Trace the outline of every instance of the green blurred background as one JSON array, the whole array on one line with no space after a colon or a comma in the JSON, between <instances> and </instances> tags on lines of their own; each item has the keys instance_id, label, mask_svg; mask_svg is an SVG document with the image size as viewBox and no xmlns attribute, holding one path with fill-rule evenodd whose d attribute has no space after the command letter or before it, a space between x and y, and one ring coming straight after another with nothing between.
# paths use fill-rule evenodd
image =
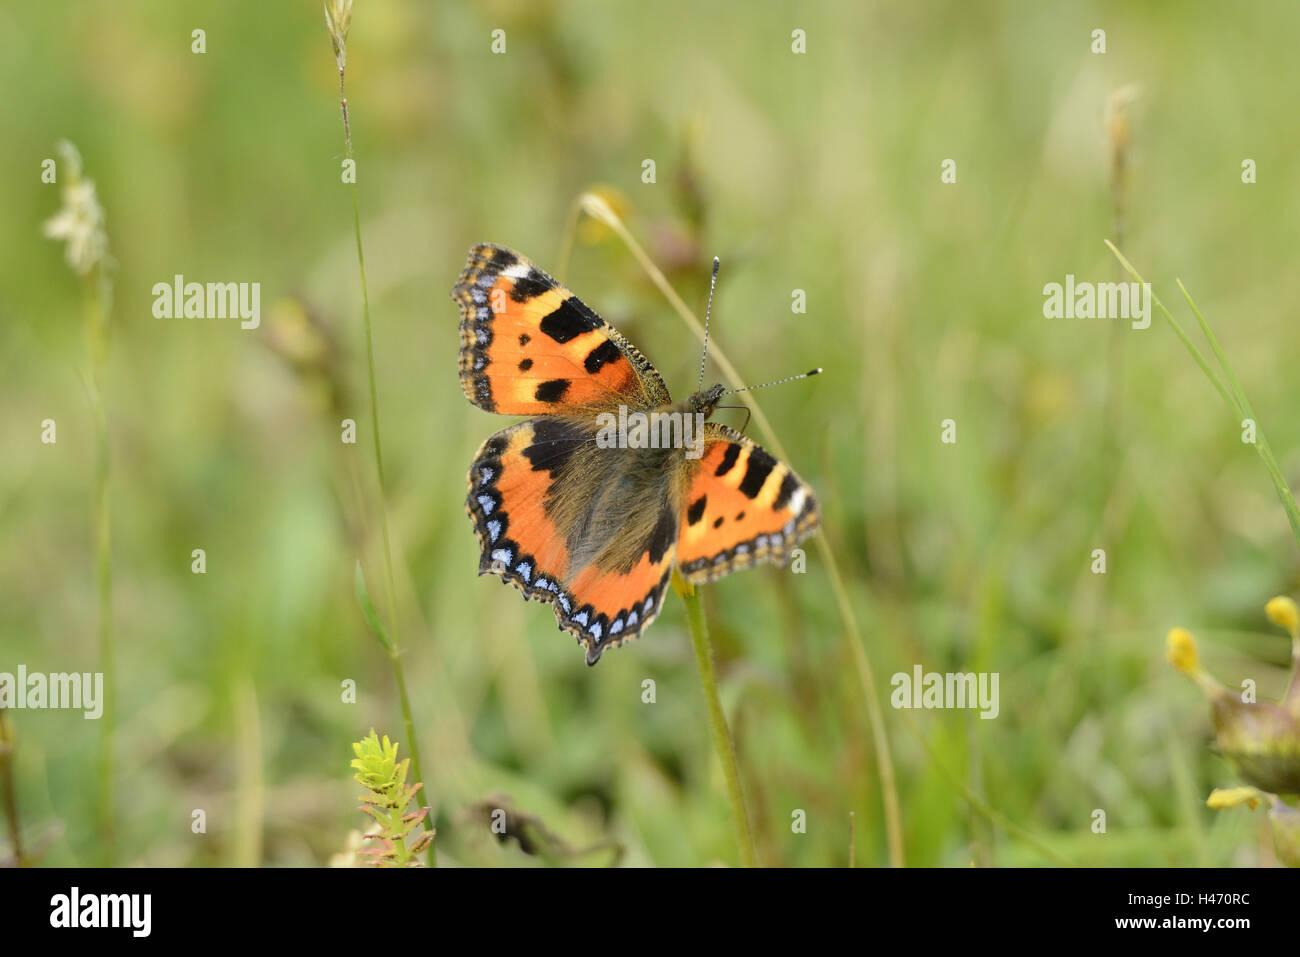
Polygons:
<instances>
[{"instance_id":1,"label":"green blurred background","mask_svg":"<svg viewBox=\"0 0 1300 957\"><path fill-rule=\"evenodd\" d=\"M1162 661L1162 637L1174 623L1194 629L1210 670L1231 686L1248 675L1272 698L1286 683L1287 641L1264 621L1263 601L1297 587L1297 550L1265 473L1219 398L1167 327L1042 317L1042 285L1065 278L1114 280L1118 198L1124 251L1172 307L1180 275L1220 334L1289 477L1300 478L1296 176L1297 5L960 3L438 3L357 1L348 44L348 88L373 320L404 659L443 864L607 864L612 840L626 865L736 863L736 843L682 610L675 596L649 634L588 668L549 610L476 573L477 549L464 509L466 467L482 439L506 423L467 404L456 379L457 311L447 295L472 242L501 242L558 271L568 217L583 190L601 189L691 306L702 313L708 259L723 259L712 333L745 378L755 382L823 364L825 376L758 395L797 470L814 485L872 664L895 768L907 864L1249 865L1272 859L1256 813L1206 811L1207 791L1238 780L1212 752L1206 702ZM94 431L87 393L82 284L40 229L61 202L39 171L61 137L76 142L104 207L116 269L106 398L111 439L112 573L117 672L116 862L158 865L324 865L360 826L349 744L373 727L405 744L390 665L359 612L352 572L359 555L385 607L356 257L335 68L319 2L121 3L8 4L0 13L4 222L0 237L0 670L98 671L91 507ZM847 864L854 811L857 864L887 863L880 779L863 692L820 551L810 547L803 577L764 567L705 588L705 601L761 862L800 866ZM10 711L23 832L47 864L93 864L105 851L94 827L100 726L72 711ZM614 235L585 219L577 230L567 284L651 356L677 397L693 389L699 345ZM895 711L888 704L890 674L925 669L998 671L1002 713ZM197 281L260 281L263 324L153 318L151 286L178 273ZM491 838L484 804L530 815L557 839L547 850ZM1121 143L1107 103L1135 85ZM1013 833L970 807L963 787L1025 832ZM339 444L340 417L359 422L359 444ZM57 420L57 445L39 442L42 419ZM206 549L207 574L190 573L192 549ZM939 182L943 159L957 160L957 184ZM1242 159L1258 163L1258 184L1241 183ZM945 418L957 421L958 443L938 441ZM1107 550L1107 575L1088 570L1097 547ZM491 54L491 30L506 30L507 53ZM807 290L808 313L791 313L793 289ZM191 833L192 810L206 810L207 834ZM206 54L190 52L193 29L206 30ZM807 53L791 53L793 29L806 30ZM1107 834L1090 831L1095 808L1107 811ZM357 703L339 700L344 679L357 681ZM643 159L657 161L657 183L641 182ZM1115 149L1122 148L1126 177L1116 192Z\"/></svg>"}]
</instances>

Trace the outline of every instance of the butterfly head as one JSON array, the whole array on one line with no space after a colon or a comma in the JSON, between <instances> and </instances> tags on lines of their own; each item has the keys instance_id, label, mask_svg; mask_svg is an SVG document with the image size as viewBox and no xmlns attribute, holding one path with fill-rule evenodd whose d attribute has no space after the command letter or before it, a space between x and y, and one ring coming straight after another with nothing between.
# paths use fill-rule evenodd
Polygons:
<instances>
[{"instance_id":1,"label":"butterfly head","mask_svg":"<svg viewBox=\"0 0 1300 957\"><path fill-rule=\"evenodd\" d=\"M717 384L709 389L697 392L687 400L687 410L693 413L702 413L706 419L712 416L720 399L726 390L723 384Z\"/></svg>"}]
</instances>

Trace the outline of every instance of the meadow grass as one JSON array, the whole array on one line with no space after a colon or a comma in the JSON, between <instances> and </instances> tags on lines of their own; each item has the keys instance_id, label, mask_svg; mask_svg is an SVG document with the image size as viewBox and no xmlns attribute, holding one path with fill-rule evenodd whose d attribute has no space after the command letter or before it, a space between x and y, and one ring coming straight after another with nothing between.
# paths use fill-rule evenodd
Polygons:
<instances>
[{"instance_id":1,"label":"meadow grass","mask_svg":"<svg viewBox=\"0 0 1300 957\"><path fill-rule=\"evenodd\" d=\"M96 547L95 578L98 607L100 667L104 676L105 710L102 718L100 754L97 778L97 817L99 828L99 860L102 867L115 864L115 837L114 738L117 688L112 595L112 563L110 491L111 459L109 444L108 417L104 394L109 335L108 322L108 281L102 263L86 281L86 325L89 356L89 396L95 428L95 465L93 475L93 519Z\"/></svg>"},{"instance_id":2,"label":"meadow grass","mask_svg":"<svg viewBox=\"0 0 1300 957\"><path fill-rule=\"evenodd\" d=\"M1223 373L1227 384L1216 375L1203 355L1158 297L1153 292L1153 304L1173 329L1198 365L1245 428L1247 421L1253 425L1255 439L1252 443L1264 465L1288 520L1298 547L1300 547L1300 508L1269 444L1262 426L1256 419L1254 411L1228 358L1205 318L1181 280L1176 278L1176 283L1193 313ZM1107 245L1128 273L1139 283L1145 282L1141 276L1115 245L1107 241Z\"/></svg>"},{"instance_id":3,"label":"meadow grass","mask_svg":"<svg viewBox=\"0 0 1300 957\"><path fill-rule=\"evenodd\" d=\"M348 39L349 124L362 153L366 217L339 220L339 163L349 155L320 112L341 91L323 59L319 6L231 0L195 17L181 6L91 2L71 21L56 6L27 4L0 15L0 76L12 90L0 176L11 187L0 243L0 595L0 669L99 670L99 551L86 500L95 483L96 419L85 400L85 294L39 229L58 201L35 173L59 136L77 140L111 216L117 264L106 375L111 447L115 859L121 864L307 866L330 861L359 823L347 748L372 727L420 750L442 865L608 864L613 855L534 854L492 835L479 809L496 800L572 848L619 847L623 865L739 864L735 813L707 721L687 609L672 601L647 634L588 667L548 610L475 575L478 548L463 512L465 470L482 439L507 423L468 406L456 378L457 312L447 294L473 242L516 247L565 283L654 360L677 396L696 379L699 356L685 304L702 305L711 256L725 263L711 334L743 384L822 364L825 376L766 394L749 432L814 486L825 517L805 575L750 569L698 590L756 858L766 866L1253 865L1270 860L1251 816L1207 810L1206 795L1239 780L1214 752L1205 703L1161 658L1161 637L1175 621L1196 629L1207 668L1230 688L1249 676L1275 701L1290 674L1283 641L1261 627L1260 599L1300 590L1300 558L1275 506L1300 469L1296 314L1299 181L1284 174L1298 138L1285 97L1300 68L1288 50L1300 9L1278 1L1233 10L1087 3L1066 10L1017 0L805 7L755 3L743 19L676 1L637 10L584 0L521 10L399 2L366 5ZM100 724L61 712L5 710L25 856L58 866L101 860ZM1193 318L1171 325L1194 361L1164 333L1042 317L1044 282L1115 277L1104 235L1151 276L1186 276L1240 387ZM181 271L197 280L261 280L266 314L262 330L151 316L150 286ZM889 707L889 676L924 669L1001 672L1000 717ZM279 315L302 314L338 346L327 375L305 374L271 346ZM1119 192L1106 104L1130 84L1138 84ZM586 192L604 196L683 308L614 231L573 205ZM359 558L401 661L376 653L354 576ZM384 442L373 464L338 442L338 419L350 414ZM1268 430L1256 465L1241 444L1242 394ZM35 440L45 417L59 421L57 446ZM1111 38L1107 55L1087 49L1099 23ZM793 26L808 30L808 54L790 53ZM188 51L194 26L208 30L207 54ZM207 575L190 574L193 548L208 550ZM1258 183L1241 183L1243 158L1259 161ZM1108 553L1104 577L1088 569L1094 548ZM957 183L939 181L944 158L957 161ZM193 810L207 810L208 833L190 830ZM507 54L490 52L496 27L508 34ZM960 439L938 441L949 417Z\"/></svg>"},{"instance_id":4,"label":"meadow grass","mask_svg":"<svg viewBox=\"0 0 1300 957\"><path fill-rule=\"evenodd\" d=\"M388 485L384 469L369 293L367 284L351 128L345 84L346 66L346 42L351 16L351 0L335 0L323 4L338 69L340 109L345 138L346 161L352 164L353 174L349 182L353 213L353 223L360 281L373 445L379 496L379 511L390 627L384 628L370 601L360 561L355 564L355 583L358 599L372 632L384 647L391 662L398 694L405 737L415 781L423 783L418 742L415 732L399 642L399 623L388 514ZM426 847L429 865L436 868L436 841L431 835ZM423 816L423 827L432 835L434 829L432 809Z\"/></svg>"},{"instance_id":5,"label":"meadow grass","mask_svg":"<svg viewBox=\"0 0 1300 957\"><path fill-rule=\"evenodd\" d=\"M104 211L97 198L94 183L85 176L81 157L74 144L64 139L56 145L60 163L53 166L53 183L62 172L62 206L43 226L45 237L65 243L65 258L81 285L86 369L83 380L93 425L94 445L90 510L95 556L94 570L99 668L103 676L104 699L95 779L96 863L101 867L115 864L115 757L116 674L112 593L112 522L110 500L111 459L106 392L111 327L110 323L113 261L110 253Z\"/></svg>"}]
</instances>

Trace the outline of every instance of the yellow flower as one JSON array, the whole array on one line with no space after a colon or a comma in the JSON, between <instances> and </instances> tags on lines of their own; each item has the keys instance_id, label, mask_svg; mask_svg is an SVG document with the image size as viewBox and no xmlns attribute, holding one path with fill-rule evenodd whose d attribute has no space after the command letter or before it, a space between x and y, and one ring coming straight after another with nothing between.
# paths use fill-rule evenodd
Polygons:
<instances>
[{"instance_id":1,"label":"yellow flower","mask_svg":"<svg viewBox=\"0 0 1300 957\"><path fill-rule=\"evenodd\" d=\"M1288 631L1293 640L1300 636L1300 613L1295 602L1291 598L1284 596L1278 596L1271 599L1267 604L1265 610L1267 616L1272 623Z\"/></svg>"},{"instance_id":2,"label":"yellow flower","mask_svg":"<svg viewBox=\"0 0 1300 957\"><path fill-rule=\"evenodd\" d=\"M1226 694L1226 690L1201 668L1196 640L1190 631L1181 627L1175 627L1168 632L1166 639L1166 658L1173 667L1194 680L1206 695L1214 701Z\"/></svg>"},{"instance_id":3,"label":"yellow flower","mask_svg":"<svg viewBox=\"0 0 1300 957\"><path fill-rule=\"evenodd\" d=\"M1243 700L1243 696L1227 689L1202 669L1194 636L1184 628L1173 628L1166 637L1166 657L1174 667L1194 680L1211 703L1211 715L1215 733L1215 747L1247 781L1269 792L1300 793L1300 717L1283 705L1266 701Z\"/></svg>"},{"instance_id":4,"label":"yellow flower","mask_svg":"<svg viewBox=\"0 0 1300 957\"><path fill-rule=\"evenodd\" d=\"M1206 802L1207 806L1215 810L1235 807L1245 804L1252 810L1269 796L1255 787L1243 786L1226 789L1216 789L1212 791Z\"/></svg>"},{"instance_id":5,"label":"yellow flower","mask_svg":"<svg viewBox=\"0 0 1300 957\"><path fill-rule=\"evenodd\" d=\"M1284 596L1276 596L1266 604L1266 613L1271 622L1288 631L1291 637L1292 677L1282 702L1291 713L1300 718L1300 610L1291 598Z\"/></svg>"},{"instance_id":6,"label":"yellow flower","mask_svg":"<svg viewBox=\"0 0 1300 957\"><path fill-rule=\"evenodd\" d=\"M1263 791L1253 787L1237 787L1226 789L1214 789L1205 803L1211 808L1217 810L1245 805L1252 810L1265 802L1268 806L1267 814L1271 827L1275 850L1280 861L1290 867L1300 867L1300 813L1286 804L1275 794Z\"/></svg>"},{"instance_id":7,"label":"yellow flower","mask_svg":"<svg viewBox=\"0 0 1300 957\"><path fill-rule=\"evenodd\" d=\"M1170 664L1183 673L1190 676L1194 676L1200 673L1198 650L1193 636L1186 628L1176 627L1168 632L1166 639L1166 657Z\"/></svg>"}]
</instances>

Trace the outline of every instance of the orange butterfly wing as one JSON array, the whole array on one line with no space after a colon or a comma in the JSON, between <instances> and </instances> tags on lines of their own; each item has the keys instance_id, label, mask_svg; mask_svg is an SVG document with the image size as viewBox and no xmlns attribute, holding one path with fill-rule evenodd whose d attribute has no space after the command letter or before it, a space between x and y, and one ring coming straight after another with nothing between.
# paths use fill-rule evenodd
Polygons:
<instances>
[{"instance_id":1,"label":"orange butterfly wing","mask_svg":"<svg viewBox=\"0 0 1300 957\"><path fill-rule=\"evenodd\" d=\"M819 525L819 509L812 489L789 468L752 441L718 423L706 423L704 449L687 486L678 540L677 561L682 576L691 583L708 582L761 561L784 565L792 549Z\"/></svg>"},{"instance_id":2,"label":"orange butterfly wing","mask_svg":"<svg viewBox=\"0 0 1300 957\"><path fill-rule=\"evenodd\" d=\"M491 571L518 587L527 598L550 601L559 594L561 584L568 574L570 559L564 537L545 512L544 501L552 480L548 465L563 458L581 438L576 436L538 435L538 421L518 423L489 437L480 447L470 468L467 509L473 521L480 548L480 575Z\"/></svg>"},{"instance_id":3,"label":"orange butterfly wing","mask_svg":"<svg viewBox=\"0 0 1300 957\"><path fill-rule=\"evenodd\" d=\"M558 483L572 481L571 460L594 440L594 433L581 420L558 417L524 421L497 433L483 443L470 469L467 510L473 520L480 548L480 574L494 573L514 585L528 598L551 602L560 628L574 635L585 649L588 665L594 664L605 650L636 636L657 617L673 563L678 513L664 502L658 520L644 529L645 542L627 543L623 549L609 548L616 534L627 535L627 529L591 529L592 521L621 521L625 516L601 516L598 501L603 474L582 486L569 486L569 493L579 495L585 519L580 536L571 544L552 514ZM611 560L615 551L638 556L626 568ZM591 541L603 542L607 548L592 552Z\"/></svg>"},{"instance_id":4,"label":"orange butterfly wing","mask_svg":"<svg viewBox=\"0 0 1300 957\"><path fill-rule=\"evenodd\" d=\"M648 359L571 292L524 257L504 247L484 244L473 247L451 295L460 307L460 378L463 390L473 404L488 411L511 415L555 414L574 409L616 406L621 402L648 409L671 401L663 381Z\"/></svg>"},{"instance_id":5,"label":"orange butterfly wing","mask_svg":"<svg viewBox=\"0 0 1300 957\"><path fill-rule=\"evenodd\" d=\"M666 550L657 555L647 550L630 572L604 571L592 564L579 574L569 586L574 609L565 611L557 600L556 612L561 628L575 635L586 651L587 664L594 665L604 651L637 637L659 615L665 591L670 580L673 560L673 546L669 537ZM675 516L665 513L671 524L675 524Z\"/></svg>"}]
</instances>

